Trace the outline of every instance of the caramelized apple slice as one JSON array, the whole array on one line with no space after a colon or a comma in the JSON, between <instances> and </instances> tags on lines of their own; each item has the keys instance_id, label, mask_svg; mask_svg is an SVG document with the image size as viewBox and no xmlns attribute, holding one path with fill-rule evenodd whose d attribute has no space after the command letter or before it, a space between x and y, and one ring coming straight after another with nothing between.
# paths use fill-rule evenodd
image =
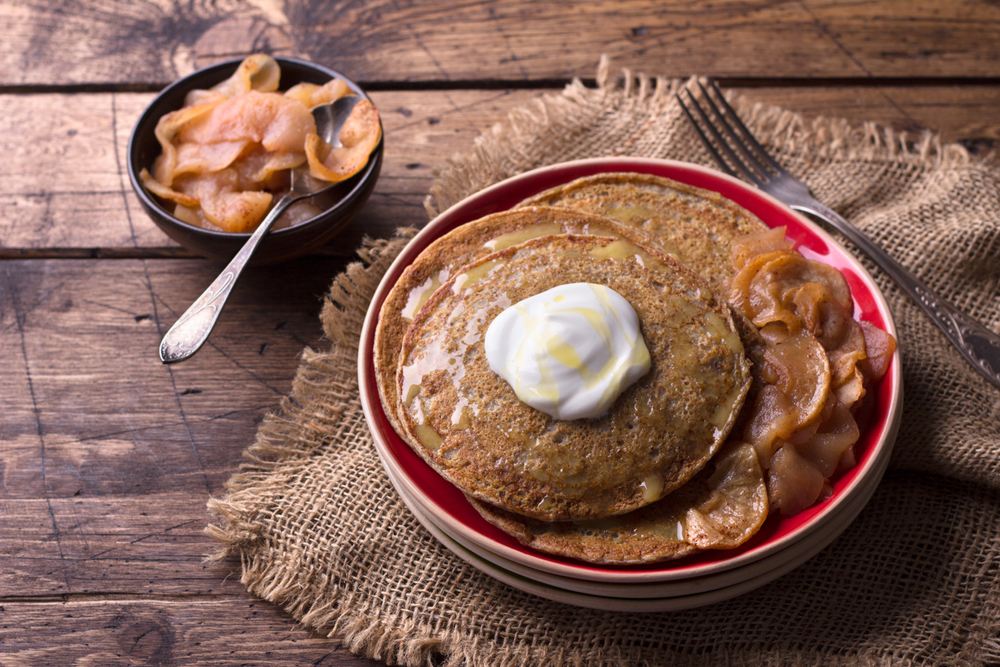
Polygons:
<instances>
[{"instance_id":1,"label":"caramelized apple slice","mask_svg":"<svg viewBox=\"0 0 1000 667\"><path fill-rule=\"evenodd\" d=\"M882 378L887 371L896 348L896 342L893 336L877 327L869 322L863 321L860 324L864 336L867 355L866 360L860 364L864 372L872 379L877 380Z\"/></svg>"},{"instance_id":2,"label":"caramelized apple slice","mask_svg":"<svg viewBox=\"0 0 1000 667\"><path fill-rule=\"evenodd\" d=\"M769 467L771 458L776 450L782 446L783 442L794 435L799 422L795 407L779 388L771 384L766 384L755 399L750 418L743 435L744 439L753 445L760 461L763 466Z\"/></svg>"},{"instance_id":3,"label":"caramelized apple slice","mask_svg":"<svg viewBox=\"0 0 1000 667\"><path fill-rule=\"evenodd\" d=\"M753 447L747 443L732 441L726 443L712 462L714 470L705 485L712 492L703 502L687 511L684 521L684 540L700 549L729 549L740 545L756 533L767 516L768 498L762 470Z\"/></svg>"},{"instance_id":4,"label":"caramelized apple slice","mask_svg":"<svg viewBox=\"0 0 1000 667\"><path fill-rule=\"evenodd\" d=\"M177 157L175 166L172 174L173 178L186 174L196 174L222 170L228 167L244 153L250 144L248 140L225 141L207 144L187 143L182 143L177 146Z\"/></svg>"},{"instance_id":5,"label":"caramelized apple slice","mask_svg":"<svg viewBox=\"0 0 1000 667\"><path fill-rule=\"evenodd\" d=\"M759 327L773 321L784 322L792 332L799 326L800 321L795 312L794 296L798 289L808 283L816 283L823 286L835 302L850 311L854 308L848 284L840 272L822 263L808 260L797 253L787 253L764 264L750 282L748 299L753 322Z\"/></svg>"},{"instance_id":6,"label":"caramelized apple slice","mask_svg":"<svg viewBox=\"0 0 1000 667\"><path fill-rule=\"evenodd\" d=\"M792 253L791 251L783 250L774 250L749 258L739 270L730 282L728 301L747 318L753 321L754 313L750 305L750 287L751 283L763 266L771 261Z\"/></svg>"},{"instance_id":7,"label":"caramelized apple slice","mask_svg":"<svg viewBox=\"0 0 1000 667\"><path fill-rule=\"evenodd\" d=\"M211 222L226 232L243 233L253 231L265 216L272 202L272 195L267 192L247 191L249 192L223 192L214 197L202 200L201 205L206 217Z\"/></svg>"},{"instance_id":8,"label":"caramelized apple slice","mask_svg":"<svg viewBox=\"0 0 1000 667\"><path fill-rule=\"evenodd\" d=\"M829 479L836 471L845 454L854 444L860 436L859 428L848 407L831 397L832 408L829 415L820 426L816 434L803 444L795 446L796 450L816 467L825 478Z\"/></svg>"},{"instance_id":9,"label":"caramelized apple slice","mask_svg":"<svg viewBox=\"0 0 1000 667\"><path fill-rule=\"evenodd\" d=\"M280 66L273 58L265 54L253 54L242 61L233 75L213 87L210 92L219 93L227 98L231 98L253 90L264 92L272 92L278 89L280 78ZM192 91L189 96L193 93L203 92L205 91ZM190 103L187 99L185 105Z\"/></svg>"},{"instance_id":10,"label":"caramelized apple slice","mask_svg":"<svg viewBox=\"0 0 1000 667\"><path fill-rule=\"evenodd\" d=\"M319 85L305 82L297 84L285 92L285 96L299 100L307 107L311 109L322 104L328 104L344 96L353 95L353 93L344 81L340 79L333 79L325 84Z\"/></svg>"},{"instance_id":11,"label":"caramelized apple slice","mask_svg":"<svg viewBox=\"0 0 1000 667\"><path fill-rule=\"evenodd\" d=\"M767 253L779 251L791 251L794 247L794 242L785 238L786 227L782 226L761 233L744 235L733 240L731 254L733 267L739 272L752 258Z\"/></svg>"},{"instance_id":12,"label":"caramelized apple slice","mask_svg":"<svg viewBox=\"0 0 1000 667\"><path fill-rule=\"evenodd\" d=\"M332 182L339 182L352 176L362 169L381 138L381 129L378 112L370 101L362 99L356 105L342 128L340 135L341 147L333 148L314 133L308 136L305 143L305 150L311 174L314 178Z\"/></svg>"},{"instance_id":13,"label":"caramelized apple slice","mask_svg":"<svg viewBox=\"0 0 1000 667\"><path fill-rule=\"evenodd\" d=\"M820 496L826 484L824 476L816 466L796 451L794 446L783 446L772 456L768 477L768 493L772 506L785 515L794 515L812 505Z\"/></svg>"},{"instance_id":14,"label":"caramelized apple slice","mask_svg":"<svg viewBox=\"0 0 1000 667\"><path fill-rule=\"evenodd\" d=\"M805 326L820 342L827 351L836 348L847 334L853 321L852 310L836 299L827 287L819 283L811 282L799 287L792 296L795 312L802 320Z\"/></svg>"},{"instance_id":15,"label":"caramelized apple slice","mask_svg":"<svg viewBox=\"0 0 1000 667\"><path fill-rule=\"evenodd\" d=\"M187 207L198 207L198 200L191 196L177 191L164 185L150 175L149 170L143 169L140 173L140 180L144 186L155 195L165 200Z\"/></svg>"},{"instance_id":16,"label":"caramelized apple slice","mask_svg":"<svg viewBox=\"0 0 1000 667\"><path fill-rule=\"evenodd\" d=\"M782 342L769 347L765 353L765 378L773 379L774 383L797 409L796 419L799 427L808 425L817 420L829 395L831 383L831 374L830 365L825 351L815 337L803 329L799 329L795 334L789 336Z\"/></svg>"},{"instance_id":17,"label":"caramelized apple slice","mask_svg":"<svg viewBox=\"0 0 1000 667\"><path fill-rule=\"evenodd\" d=\"M154 133L161 146L162 152L154 161L152 176L162 185L169 188L173 182L177 161L177 149L174 143L181 128L188 123L207 114L223 100L217 97L215 101L184 108L164 115L158 120Z\"/></svg>"}]
</instances>

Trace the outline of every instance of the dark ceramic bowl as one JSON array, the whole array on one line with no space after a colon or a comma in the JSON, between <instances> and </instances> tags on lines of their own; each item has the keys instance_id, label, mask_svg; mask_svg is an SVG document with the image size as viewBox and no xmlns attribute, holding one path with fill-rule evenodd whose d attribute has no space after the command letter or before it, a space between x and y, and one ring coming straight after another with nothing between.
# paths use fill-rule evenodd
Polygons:
<instances>
[{"instance_id":1,"label":"dark ceramic bowl","mask_svg":"<svg viewBox=\"0 0 1000 667\"><path fill-rule=\"evenodd\" d=\"M151 171L154 159L160 154L161 148L154 133L159 118L167 113L181 108L186 94L190 89L206 89L230 77L242 60L231 60L196 71L165 88L144 111L134 127L129 140L127 164L130 181L144 209L158 227L171 238L189 250L210 259L228 262L244 244L251 234L207 230L184 222L173 216L157 197L145 190L138 177L144 167ZM383 159L383 140L376 146L363 170L327 193L311 200L324 211L316 216L293 226L271 231L261 242L251 262L255 265L276 263L307 254L325 244L341 231L357 214L370 196L378 179ZM280 90L285 90L300 82L322 84L335 77L343 79L350 89L359 96L370 99L359 86L338 72L317 64L296 59L276 58L281 70Z\"/></svg>"}]
</instances>

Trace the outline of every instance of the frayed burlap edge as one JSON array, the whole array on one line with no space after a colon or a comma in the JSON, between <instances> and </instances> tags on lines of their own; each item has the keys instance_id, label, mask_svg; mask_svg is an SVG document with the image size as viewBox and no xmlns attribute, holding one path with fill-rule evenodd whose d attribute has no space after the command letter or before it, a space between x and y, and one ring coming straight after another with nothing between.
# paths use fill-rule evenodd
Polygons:
<instances>
[{"instance_id":1,"label":"frayed burlap edge","mask_svg":"<svg viewBox=\"0 0 1000 667\"><path fill-rule=\"evenodd\" d=\"M569 84L560 95L548 95L510 113L505 123L498 124L488 133L476 139L470 154L452 157L436 173L436 179L425 201L425 208L432 218L470 194L525 170L514 166L528 164L534 169L550 162L534 155L553 155L544 145L529 155L529 147L549 136L563 137L575 130L568 122L590 112L595 120L609 109L623 109L636 117L654 115L673 103L676 92L697 82L697 76L686 79L654 78L624 70L619 76L613 71L609 58L603 56L599 64L596 88L589 88L578 79ZM861 159L868 161L905 161L945 168L969 165L973 158L962 145L944 143L939 134L924 132L916 135L869 122L854 127L845 119L820 116L808 121L800 114L779 107L750 102L730 92L726 96L762 142L790 154L808 154L816 158ZM995 152L977 159L984 166L998 162ZM620 153L609 153L590 157L609 157Z\"/></svg>"}]
</instances>

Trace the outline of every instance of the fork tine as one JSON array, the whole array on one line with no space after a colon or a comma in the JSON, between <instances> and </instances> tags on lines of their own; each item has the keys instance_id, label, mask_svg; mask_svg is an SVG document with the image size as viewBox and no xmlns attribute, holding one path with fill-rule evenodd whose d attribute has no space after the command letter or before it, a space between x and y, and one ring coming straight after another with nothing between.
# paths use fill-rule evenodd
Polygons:
<instances>
[{"instance_id":1,"label":"fork tine","mask_svg":"<svg viewBox=\"0 0 1000 667\"><path fill-rule=\"evenodd\" d=\"M681 93L674 93L683 111L702 140L704 146L707 148L722 170L731 176L737 176L727 162L714 146L714 145L698 124L686 105L680 94Z\"/></svg>"},{"instance_id":2,"label":"fork tine","mask_svg":"<svg viewBox=\"0 0 1000 667\"><path fill-rule=\"evenodd\" d=\"M706 112L698 102L690 90L686 89L691 104L696 110L722 150L737 169L749 180L759 187L764 183L756 171L746 165L743 159L734 152L729 142L719 131ZM682 107L705 141L706 145L720 164L724 165L730 175L735 175L718 153L712 148L712 144L701 130L683 101L678 94Z\"/></svg>"},{"instance_id":3,"label":"fork tine","mask_svg":"<svg viewBox=\"0 0 1000 667\"><path fill-rule=\"evenodd\" d=\"M744 160L749 163L750 167L757 172L762 182L770 179L772 174L765 165L748 146L727 119L700 81L696 81L698 86L715 116L715 125L720 127L729 137L728 143L735 146L742 155ZM706 117L706 122L712 122Z\"/></svg>"},{"instance_id":4,"label":"fork tine","mask_svg":"<svg viewBox=\"0 0 1000 667\"><path fill-rule=\"evenodd\" d=\"M715 93L723 109L734 121L738 129L742 134L747 144L757 152L759 158L764 160L767 166L777 173L784 173L784 169L768 152L758 141L742 121L737 113L725 98L721 90L713 79L709 77L706 80L710 87ZM719 116L724 119L723 115L715 105L705 88L698 82L699 86Z\"/></svg>"}]
</instances>

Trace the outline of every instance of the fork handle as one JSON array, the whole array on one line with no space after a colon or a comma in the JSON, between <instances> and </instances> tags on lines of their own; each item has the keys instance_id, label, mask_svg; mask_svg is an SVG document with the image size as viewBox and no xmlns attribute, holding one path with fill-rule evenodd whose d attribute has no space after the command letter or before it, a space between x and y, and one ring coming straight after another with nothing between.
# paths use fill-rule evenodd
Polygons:
<instances>
[{"instance_id":1,"label":"fork handle","mask_svg":"<svg viewBox=\"0 0 1000 667\"><path fill-rule=\"evenodd\" d=\"M996 386L1000 388L1000 337L977 321L954 306L920 280L873 242L857 228L833 210L818 201L806 204L792 204L791 208L811 215L829 224L849 239L871 258L917 302L968 362Z\"/></svg>"}]
</instances>

